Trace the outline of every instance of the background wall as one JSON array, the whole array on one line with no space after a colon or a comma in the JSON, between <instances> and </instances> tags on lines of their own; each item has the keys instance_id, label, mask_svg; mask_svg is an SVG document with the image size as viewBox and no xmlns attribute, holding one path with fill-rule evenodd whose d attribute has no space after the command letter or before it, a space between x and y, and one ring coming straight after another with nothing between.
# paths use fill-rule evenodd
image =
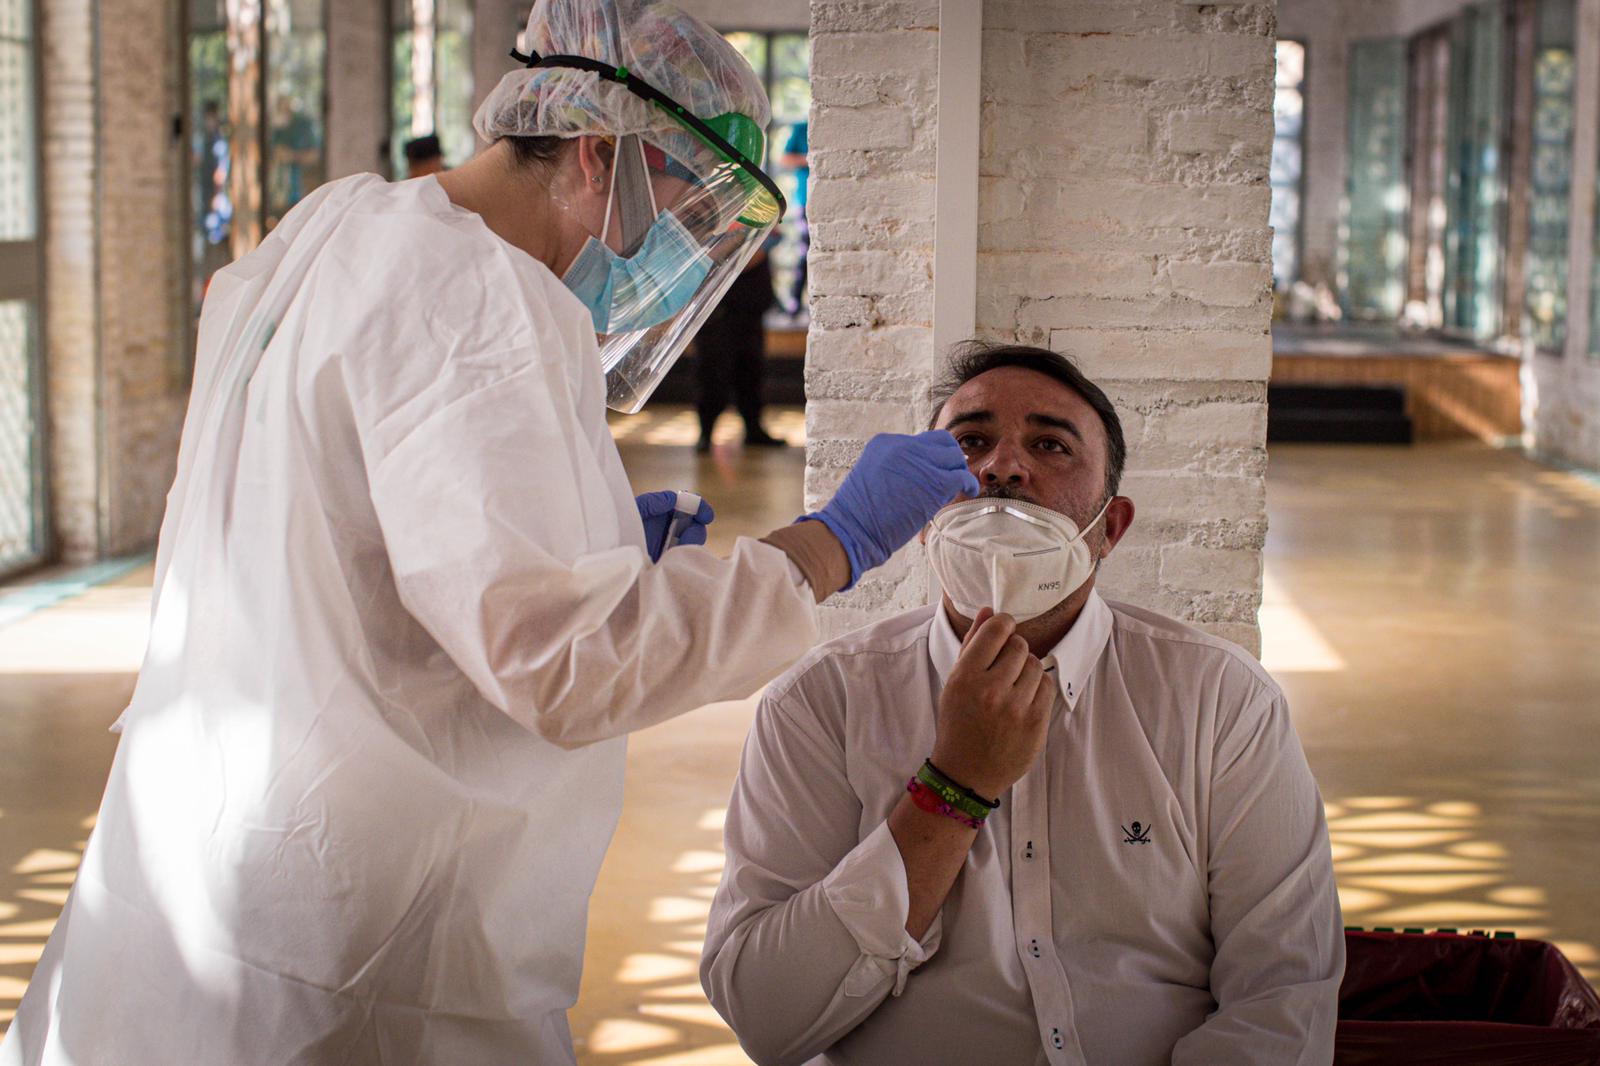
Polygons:
<instances>
[{"instance_id":1,"label":"background wall","mask_svg":"<svg viewBox=\"0 0 1600 1066\"><path fill-rule=\"evenodd\" d=\"M1255 648L1264 532L1265 380L1270 362L1270 253L1268 163L1272 134L1273 4L1247 3L1198 6L1155 0L1067 0L1046 4L989 0L984 9L978 330L985 338L1045 345L1072 355L1108 389L1123 415L1132 453L1124 489L1141 508L1134 532L1103 575L1107 593L1165 610ZM813 4L813 316L808 355L808 507L825 500L873 432L920 429L940 357L931 346L931 255L938 8L931 0L877 4L819 0ZM829 612L836 631L926 601L930 585L915 545Z\"/></svg>"}]
</instances>

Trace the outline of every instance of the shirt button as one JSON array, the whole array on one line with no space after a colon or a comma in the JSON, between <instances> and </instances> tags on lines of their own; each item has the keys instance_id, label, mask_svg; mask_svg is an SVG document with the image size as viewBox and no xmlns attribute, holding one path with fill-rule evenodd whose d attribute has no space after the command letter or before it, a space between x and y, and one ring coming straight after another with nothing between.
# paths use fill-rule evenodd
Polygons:
<instances>
[{"instance_id":1,"label":"shirt button","mask_svg":"<svg viewBox=\"0 0 1600 1066\"><path fill-rule=\"evenodd\" d=\"M1027 843L1023 852L1023 858L1026 860L1032 860L1034 857L1034 850L1033 843L1030 839Z\"/></svg>"},{"instance_id":2,"label":"shirt button","mask_svg":"<svg viewBox=\"0 0 1600 1066\"><path fill-rule=\"evenodd\" d=\"M1030 941L1030 952L1034 958L1041 958L1041 951L1037 938Z\"/></svg>"},{"instance_id":3,"label":"shirt button","mask_svg":"<svg viewBox=\"0 0 1600 1066\"><path fill-rule=\"evenodd\" d=\"M1051 1033L1051 1039L1052 1045L1055 1049L1059 1050L1064 1048L1064 1038L1059 1028L1052 1028Z\"/></svg>"}]
</instances>

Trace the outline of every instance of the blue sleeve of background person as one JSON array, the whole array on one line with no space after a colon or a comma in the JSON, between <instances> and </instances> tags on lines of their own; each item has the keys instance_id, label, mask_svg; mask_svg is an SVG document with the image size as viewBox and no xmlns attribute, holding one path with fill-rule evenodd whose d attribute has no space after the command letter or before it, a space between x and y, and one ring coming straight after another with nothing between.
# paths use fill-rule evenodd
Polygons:
<instances>
[{"instance_id":1,"label":"blue sleeve of background person","mask_svg":"<svg viewBox=\"0 0 1600 1066\"><path fill-rule=\"evenodd\" d=\"M852 567L851 587L867 571L885 563L891 554L917 534L938 511L959 496L978 496L979 484L968 468L965 453L952 435L945 430L931 430L913 436L881 434L868 441L862 455L831 501L822 510L803 517L822 521L843 544Z\"/></svg>"},{"instance_id":2,"label":"blue sleeve of background person","mask_svg":"<svg viewBox=\"0 0 1600 1066\"><path fill-rule=\"evenodd\" d=\"M808 122L802 121L792 127L784 149L784 153L808 154L809 150L808 139Z\"/></svg>"}]
</instances>

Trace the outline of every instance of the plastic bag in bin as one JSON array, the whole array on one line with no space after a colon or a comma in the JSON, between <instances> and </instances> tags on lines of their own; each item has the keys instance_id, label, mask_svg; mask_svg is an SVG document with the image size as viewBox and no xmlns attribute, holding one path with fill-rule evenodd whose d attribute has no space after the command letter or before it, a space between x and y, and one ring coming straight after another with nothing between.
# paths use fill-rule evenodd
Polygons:
<instances>
[{"instance_id":1,"label":"plastic bag in bin","mask_svg":"<svg viewBox=\"0 0 1600 1066\"><path fill-rule=\"evenodd\" d=\"M1490 1066L1600 1066L1600 997L1559 950L1546 942L1452 935L1346 932L1347 967L1341 988L1335 1062L1338 1066Z\"/></svg>"}]
</instances>

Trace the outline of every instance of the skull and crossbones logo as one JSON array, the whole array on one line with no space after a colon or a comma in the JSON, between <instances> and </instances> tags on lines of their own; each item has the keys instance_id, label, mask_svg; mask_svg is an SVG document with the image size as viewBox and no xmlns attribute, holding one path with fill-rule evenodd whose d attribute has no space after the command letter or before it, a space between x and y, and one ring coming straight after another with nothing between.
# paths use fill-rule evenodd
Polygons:
<instances>
[{"instance_id":1,"label":"skull and crossbones logo","mask_svg":"<svg viewBox=\"0 0 1600 1066\"><path fill-rule=\"evenodd\" d=\"M1138 821L1133 821L1131 830L1127 827L1121 826L1126 838L1124 842L1128 844L1146 844L1151 843L1150 834L1152 827L1143 825Z\"/></svg>"}]
</instances>

